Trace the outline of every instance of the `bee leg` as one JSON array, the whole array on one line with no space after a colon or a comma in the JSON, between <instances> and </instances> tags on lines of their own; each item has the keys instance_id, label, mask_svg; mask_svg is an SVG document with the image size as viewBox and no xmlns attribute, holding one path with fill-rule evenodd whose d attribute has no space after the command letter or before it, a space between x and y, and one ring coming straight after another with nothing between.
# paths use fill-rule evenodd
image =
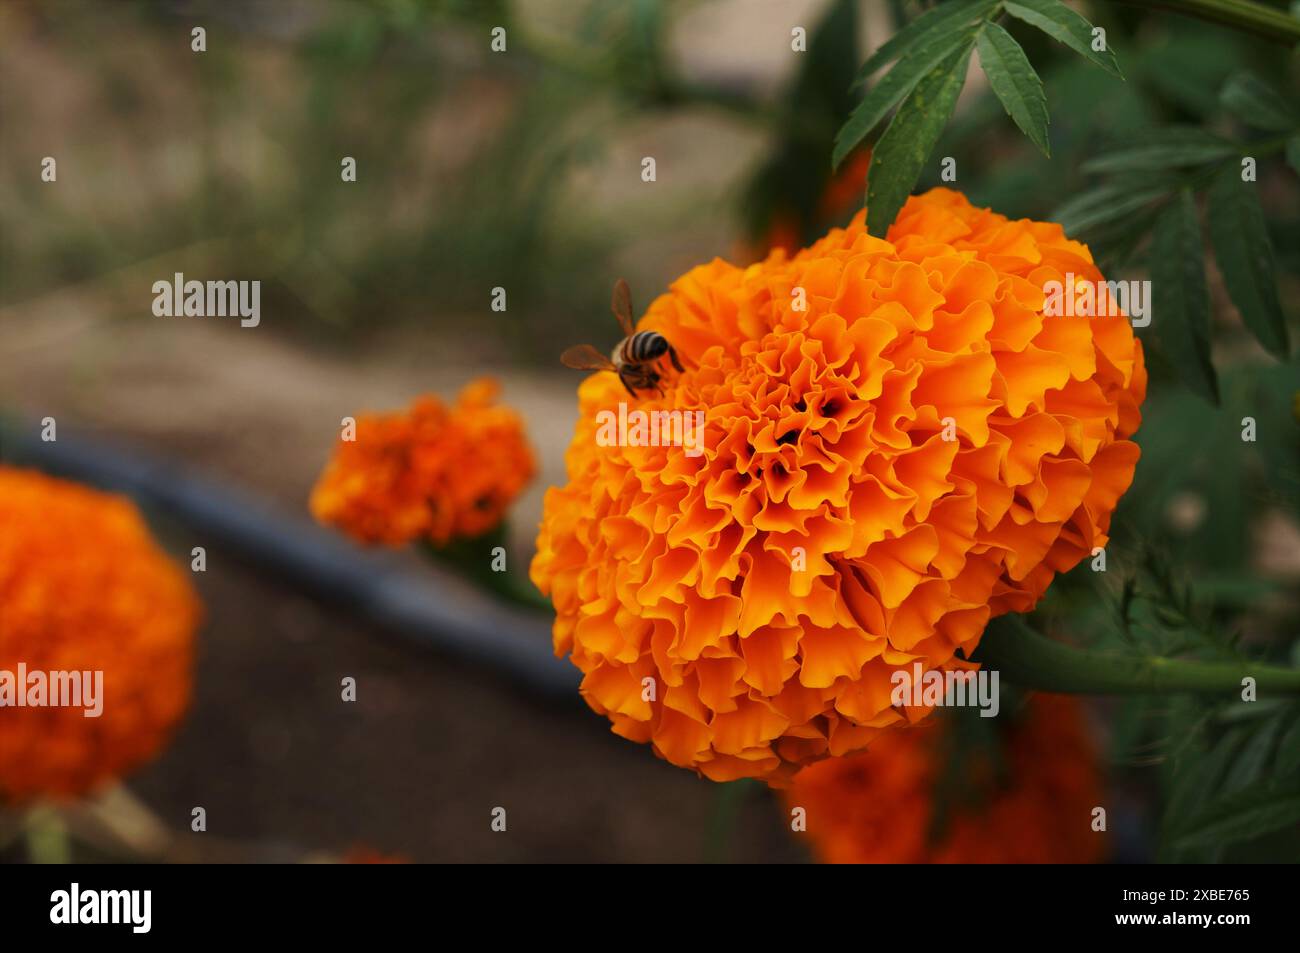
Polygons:
<instances>
[{"instance_id":1,"label":"bee leg","mask_svg":"<svg viewBox=\"0 0 1300 953\"><path fill-rule=\"evenodd\" d=\"M670 344L668 347L668 352L671 362L676 370L680 373L684 372L684 368L681 363L676 351Z\"/></svg>"},{"instance_id":2,"label":"bee leg","mask_svg":"<svg viewBox=\"0 0 1300 953\"><path fill-rule=\"evenodd\" d=\"M619 378L630 395L635 400L637 397L636 392L628 382L624 376L620 374Z\"/></svg>"}]
</instances>

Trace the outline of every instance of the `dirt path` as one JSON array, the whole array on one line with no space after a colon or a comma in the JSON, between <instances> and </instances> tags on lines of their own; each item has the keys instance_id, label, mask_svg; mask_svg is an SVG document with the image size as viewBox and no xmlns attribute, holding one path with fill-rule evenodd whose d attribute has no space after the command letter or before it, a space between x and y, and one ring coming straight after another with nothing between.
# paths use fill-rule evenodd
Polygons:
<instances>
[{"instance_id":1,"label":"dirt path","mask_svg":"<svg viewBox=\"0 0 1300 953\"><path fill-rule=\"evenodd\" d=\"M275 847L343 850L358 843L420 861L599 861L694 862L705 858L716 786L657 760L648 750L608 734L606 722L582 709L547 705L487 673L398 644L388 635L297 596L216 555L200 585L209 614L202 647L195 709L164 760L139 776L131 786L173 827L186 829L193 805L205 806L213 837L258 844L259 853ZM732 857L739 861L799 859L798 844L784 831L778 808L759 792L747 801L730 840ZM338 684L345 675L357 678L357 702L342 703ZM491 810L506 807L507 832L490 831Z\"/></svg>"}]
</instances>

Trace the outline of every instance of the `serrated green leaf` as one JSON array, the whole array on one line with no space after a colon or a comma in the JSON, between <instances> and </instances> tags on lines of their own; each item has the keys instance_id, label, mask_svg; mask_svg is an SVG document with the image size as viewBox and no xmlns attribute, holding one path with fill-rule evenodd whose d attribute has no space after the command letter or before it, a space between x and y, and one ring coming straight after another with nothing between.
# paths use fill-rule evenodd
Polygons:
<instances>
[{"instance_id":1,"label":"serrated green leaf","mask_svg":"<svg viewBox=\"0 0 1300 953\"><path fill-rule=\"evenodd\" d=\"M868 178L867 222L869 234L883 237L909 195L952 113L966 77L972 46L968 43L932 69L916 86L899 108L874 150Z\"/></svg>"},{"instance_id":2,"label":"serrated green leaf","mask_svg":"<svg viewBox=\"0 0 1300 953\"><path fill-rule=\"evenodd\" d=\"M952 56L954 52L969 51L974 42L976 27L965 27L959 30L944 32L915 45L868 92L837 135L832 156L832 165L837 167L904 97L908 96L935 67Z\"/></svg>"},{"instance_id":3,"label":"serrated green leaf","mask_svg":"<svg viewBox=\"0 0 1300 953\"><path fill-rule=\"evenodd\" d=\"M1217 406L1219 399L1217 379L1210 357L1210 318L1209 301L1203 264L1203 247L1192 193L1184 188L1155 221L1150 254L1150 266L1152 286L1152 328L1165 358L1192 390Z\"/></svg>"},{"instance_id":4,"label":"serrated green leaf","mask_svg":"<svg viewBox=\"0 0 1300 953\"><path fill-rule=\"evenodd\" d=\"M1060 223L1068 235L1075 237L1099 226L1118 221L1171 192L1170 186L1154 186L1136 189L1107 185L1085 192L1064 204L1051 214L1051 219ZM1134 225L1134 231L1144 231L1149 223L1141 222Z\"/></svg>"},{"instance_id":5,"label":"serrated green leaf","mask_svg":"<svg viewBox=\"0 0 1300 953\"><path fill-rule=\"evenodd\" d=\"M954 0L954 2L944 3L926 12L893 35L867 58L858 73L855 84L863 82L888 62L900 56L911 46L924 38L928 40L948 32L960 32L962 28L983 17L996 6L998 0Z\"/></svg>"},{"instance_id":6,"label":"serrated green leaf","mask_svg":"<svg viewBox=\"0 0 1300 953\"><path fill-rule=\"evenodd\" d=\"M1256 187L1241 180L1240 168L1229 164L1216 178L1208 191L1207 224L1217 263L1232 301L1241 313L1244 323L1267 350L1283 359L1288 355L1287 328L1278 296L1273 251Z\"/></svg>"},{"instance_id":7,"label":"serrated green leaf","mask_svg":"<svg viewBox=\"0 0 1300 953\"><path fill-rule=\"evenodd\" d=\"M1233 75L1221 90L1219 102L1224 109L1247 125L1266 131L1282 132L1296 129L1300 121L1295 112L1277 92L1252 73L1244 72Z\"/></svg>"},{"instance_id":8,"label":"serrated green leaf","mask_svg":"<svg viewBox=\"0 0 1300 953\"><path fill-rule=\"evenodd\" d=\"M1282 722L1280 718L1274 717L1266 721L1263 725L1255 726L1239 754L1224 777L1223 791L1233 793L1243 790L1263 778L1269 768L1275 745Z\"/></svg>"},{"instance_id":9,"label":"serrated green leaf","mask_svg":"<svg viewBox=\"0 0 1300 953\"><path fill-rule=\"evenodd\" d=\"M1235 728L1224 733L1210 749L1201 751L1204 736L1196 732L1185 740L1186 749L1177 756L1179 763L1172 776L1169 794L1163 820L1163 829L1166 834L1176 834L1187 830L1186 819L1194 815L1197 807L1212 792L1218 789L1226 772L1240 745L1248 735L1244 728Z\"/></svg>"},{"instance_id":10,"label":"serrated green leaf","mask_svg":"<svg viewBox=\"0 0 1300 953\"><path fill-rule=\"evenodd\" d=\"M1045 155L1050 157L1048 138L1048 108L1042 82L1019 45L1011 35L995 23L989 21L984 24L977 38L977 46L981 64L993 90L1007 112L1020 128L1039 148Z\"/></svg>"},{"instance_id":11,"label":"serrated green leaf","mask_svg":"<svg viewBox=\"0 0 1300 953\"><path fill-rule=\"evenodd\" d=\"M1279 744L1277 756L1277 763L1280 772L1292 772L1300 770L1300 718L1296 718L1283 736Z\"/></svg>"},{"instance_id":12,"label":"serrated green leaf","mask_svg":"<svg viewBox=\"0 0 1300 953\"><path fill-rule=\"evenodd\" d=\"M1142 144L1099 156L1083 164L1082 170L1088 174L1105 173L1156 171L1197 166L1223 160L1237 151L1234 144L1195 127L1169 127L1150 131Z\"/></svg>"},{"instance_id":13,"label":"serrated green leaf","mask_svg":"<svg viewBox=\"0 0 1300 953\"><path fill-rule=\"evenodd\" d=\"M1250 702L1242 701L1233 703L1218 714L1217 720L1224 724L1238 724L1258 721L1273 718L1281 718L1288 707L1288 703L1278 698Z\"/></svg>"},{"instance_id":14,"label":"serrated green leaf","mask_svg":"<svg viewBox=\"0 0 1300 953\"><path fill-rule=\"evenodd\" d=\"M1108 48L1102 53L1092 48L1094 26L1085 18L1058 0L1010 0L1003 6L1006 13L1032 25L1066 45L1096 65L1122 79L1123 75L1113 52Z\"/></svg>"},{"instance_id":15,"label":"serrated green leaf","mask_svg":"<svg viewBox=\"0 0 1300 953\"><path fill-rule=\"evenodd\" d=\"M1189 849L1223 844L1258 837L1300 821L1300 782L1280 785L1258 786L1215 800L1210 807L1191 818L1174 840L1174 846L1179 849Z\"/></svg>"},{"instance_id":16,"label":"serrated green leaf","mask_svg":"<svg viewBox=\"0 0 1300 953\"><path fill-rule=\"evenodd\" d=\"M1121 765L1133 762L1138 758L1142 748L1151 732L1151 717L1152 701L1149 697L1135 696L1122 700L1112 730L1112 738L1110 746L1110 760L1112 764Z\"/></svg>"}]
</instances>

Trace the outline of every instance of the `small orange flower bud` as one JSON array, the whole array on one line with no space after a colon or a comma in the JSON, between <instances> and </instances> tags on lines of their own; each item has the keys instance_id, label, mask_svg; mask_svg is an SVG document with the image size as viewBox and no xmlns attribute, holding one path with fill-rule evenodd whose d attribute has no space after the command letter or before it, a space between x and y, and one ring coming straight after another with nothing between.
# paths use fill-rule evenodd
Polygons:
<instances>
[{"instance_id":1,"label":"small orange flower bud","mask_svg":"<svg viewBox=\"0 0 1300 953\"><path fill-rule=\"evenodd\" d=\"M339 439L334 455L311 494L310 509L318 521L338 527L361 542L399 546L421 538L440 546L459 538L474 538L498 526L510 505L536 474L536 462L525 437L522 420L514 410L497 404L498 384L484 377L468 384L450 409L434 395L417 398L407 411L358 418L354 440Z\"/></svg>"}]
</instances>

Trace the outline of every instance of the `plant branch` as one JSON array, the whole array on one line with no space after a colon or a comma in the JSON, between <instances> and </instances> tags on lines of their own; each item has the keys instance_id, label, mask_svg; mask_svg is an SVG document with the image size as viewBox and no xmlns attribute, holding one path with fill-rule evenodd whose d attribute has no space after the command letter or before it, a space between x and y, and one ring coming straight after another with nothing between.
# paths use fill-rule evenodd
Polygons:
<instances>
[{"instance_id":1,"label":"plant branch","mask_svg":"<svg viewBox=\"0 0 1300 953\"><path fill-rule=\"evenodd\" d=\"M1118 0L1132 5L1163 9L1242 30L1285 45L1293 45L1300 41L1300 20L1284 12L1250 0Z\"/></svg>"},{"instance_id":2,"label":"plant branch","mask_svg":"<svg viewBox=\"0 0 1300 953\"><path fill-rule=\"evenodd\" d=\"M975 657L985 667L995 669L1011 681L1028 688L1065 693L1114 695L1151 694L1240 694L1244 677L1254 678L1260 697L1271 693L1300 694L1300 669L1290 669L1250 662L1204 662L1166 657L1106 654L1078 649L1044 637L1029 627L1019 615L1008 615L992 621L982 640Z\"/></svg>"},{"instance_id":3,"label":"plant branch","mask_svg":"<svg viewBox=\"0 0 1300 953\"><path fill-rule=\"evenodd\" d=\"M458 539L440 547L426 540L419 543L419 549L430 559L482 588L519 606L553 612L552 602L538 591L526 577L522 581L517 573L493 570L493 551L497 546L505 548L507 536L505 522L483 535L472 539Z\"/></svg>"}]
</instances>

